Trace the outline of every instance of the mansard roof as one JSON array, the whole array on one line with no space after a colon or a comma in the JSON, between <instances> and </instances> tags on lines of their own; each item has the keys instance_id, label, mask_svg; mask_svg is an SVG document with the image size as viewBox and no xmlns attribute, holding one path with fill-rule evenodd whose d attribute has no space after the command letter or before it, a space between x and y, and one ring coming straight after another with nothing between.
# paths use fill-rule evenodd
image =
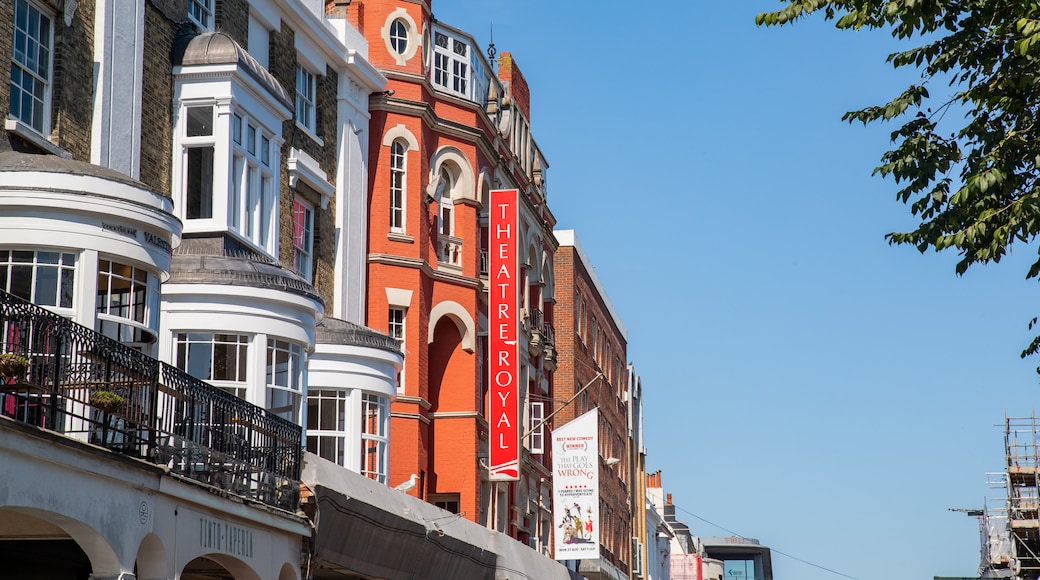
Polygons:
<instances>
[{"instance_id":1,"label":"mansard roof","mask_svg":"<svg viewBox=\"0 0 1040 580\"><path fill-rule=\"evenodd\" d=\"M295 106L289 94L268 70L264 67L228 34L220 31L202 33L190 38L185 42L179 38L173 52L173 66L197 66L221 64L234 64L242 68L259 83L266 88L284 105L291 110Z\"/></svg>"},{"instance_id":2,"label":"mansard roof","mask_svg":"<svg viewBox=\"0 0 1040 580\"><path fill-rule=\"evenodd\" d=\"M401 354L401 346L399 341L387 335L361 325L338 319L326 317L316 325L316 343L369 347L391 352L395 354Z\"/></svg>"},{"instance_id":3,"label":"mansard roof","mask_svg":"<svg viewBox=\"0 0 1040 580\"><path fill-rule=\"evenodd\" d=\"M314 287L300 276L271 259L244 246L229 237L184 238L179 247L174 250L168 284L204 284L229 285L282 291L302 296L324 304Z\"/></svg>"},{"instance_id":4,"label":"mansard roof","mask_svg":"<svg viewBox=\"0 0 1040 580\"><path fill-rule=\"evenodd\" d=\"M95 177L123 183L145 190L152 191L147 185L130 177L123 173L106 167L72 159L65 158L54 155L26 153L10 150L12 151L0 151L0 172L13 171L27 171Z\"/></svg>"}]
</instances>

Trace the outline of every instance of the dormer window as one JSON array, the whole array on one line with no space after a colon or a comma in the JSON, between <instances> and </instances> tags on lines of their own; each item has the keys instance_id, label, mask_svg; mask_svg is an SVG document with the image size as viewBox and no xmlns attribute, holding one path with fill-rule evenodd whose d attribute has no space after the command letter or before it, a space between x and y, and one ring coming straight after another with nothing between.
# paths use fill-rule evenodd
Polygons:
<instances>
[{"instance_id":1,"label":"dormer window","mask_svg":"<svg viewBox=\"0 0 1040 580\"><path fill-rule=\"evenodd\" d=\"M442 32L435 32L433 79L434 84L448 91L466 97L470 96L467 91L470 71L469 45Z\"/></svg>"}]
</instances>

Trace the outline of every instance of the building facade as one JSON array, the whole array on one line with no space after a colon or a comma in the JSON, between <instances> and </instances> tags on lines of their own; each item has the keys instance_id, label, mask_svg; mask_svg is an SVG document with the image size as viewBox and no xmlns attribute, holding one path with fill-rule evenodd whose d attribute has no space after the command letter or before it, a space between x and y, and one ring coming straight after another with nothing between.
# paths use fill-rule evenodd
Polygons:
<instances>
[{"instance_id":1,"label":"building facade","mask_svg":"<svg viewBox=\"0 0 1040 580\"><path fill-rule=\"evenodd\" d=\"M573 230L555 231L560 245L555 259L555 277L558 287L567 289L566 295L559 296L554 306L557 334L556 341L559 363L555 376L555 386L558 398L573 397L574 401L555 416L554 425L561 425L594 408L599 408L599 473L600 559L582 560L578 571L588 578L613 578L620 574L628 577L632 570L633 518L630 493L634 483L629 479L643 467L632 464L635 459L630 453L630 398L627 356L627 331L611 304L605 289Z\"/></svg>"},{"instance_id":2,"label":"building facade","mask_svg":"<svg viewBox=\"0 0 1040 580\"><path fill-rule=\"evenodd\" d=\"M519 481L491 482L488 471L488 202L492 189L517 189L520 193L521 278L518 286L522 310L521 431L526 433L551 404L554 355L551 350L554 290L552 259L556 244L551 231L555 221L547 206L544 173L547 166L530 133L530 90L512 55L483 51L472 36L434 18L432 2L365 0L346 5L347 16L368 40L371 61L388 80L387 91L371 99L370 190L367 325L403 340L406 354L392 409L391 483L415 482L409 493L547 552L550 545L550 463L538 434L524 439Z\"/></svg>"}]
</instances>

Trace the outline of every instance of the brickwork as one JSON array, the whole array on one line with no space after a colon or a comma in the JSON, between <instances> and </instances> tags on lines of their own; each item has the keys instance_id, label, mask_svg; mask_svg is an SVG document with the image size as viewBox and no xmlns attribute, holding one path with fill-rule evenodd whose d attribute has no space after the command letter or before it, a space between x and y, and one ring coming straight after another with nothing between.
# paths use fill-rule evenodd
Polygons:
<instances>
[{"instance_id":1,"label":"brickwork","mask_svg":"<svg viewBox=\"0 0 1040 580\"><path fill-rule=\"evenodd\" d=\"M554 266L555 283L559 293L554 313L559 366L554 378L557 397L565 400L591 381L591 387L571 405L558 413L555 423L561 425L594 408L599 408L601 461L611 456L623 460L620 464L609 468L602 461L600 467L601 551L615 566L624 571L628 570L631 530L631 512L628 504L629 492L628 484L622 478L628 471L627 405L622 397L626 387L627 365L614 369L614 356L619 356L622 362L627 362L626 343L589 274L589 265L583 264L573 246L562 246L557 250ZM602 347L592 348L593 344L602 345L604 341L610 345L610 360L596 354L603 351ZM606 378L594 380L597 372L602 372ZM598 335L594 342L592 332ZM582 302L586 306L582 315Z\"/></svg>"},{"instance_id":2,"label":"brickwork","mask_svg":"<svg viewBox=\"0 0 1040 580\"><path fill-rule=\"evenodd\" d=\"M54 19L55 41L51 111L51 140L67 151L77 160L89 161L92 120L92 100L83 97L93 93L93 38L94 0L87 0L79 4L70 25L66 27L60 11Z\"/></svg>"},{"instance_id":3,"label":"brickwork","mask_svg":"<svg viewBox=\"0 0 1040 580\"><path fill-rule=\"evenodd\" d=\"M507 144L497 140L497 130L479 105L432 92L423 71L422 50L400 66L389 50L381 32L391 14L402 8L416 24L415 41L421 42L423 28L429 24L429 5L415 0L354 0L346 9L347 18L364 18L370 61L388 76L394 95L372 98L369 143L369 213L368 326L385 331L388 306L384 288L401 288L414 292L406 316L405 397L394 404L395 426L402 426L408 435L395 431L391 437L391 469L395 480L423 470L430 474L425 493L459 494L460 509L470 520L482 522L481 476L480 453L488 451L488 426L484 417L487 353L476 345L486 341L487 307L484 283L480 277L480 251L487 238L480 225L480 183L473 181L458 189L453 206L454 237L462 240L461 273L437 262L439 204L426 201L435 154L451 149L451 163L461 165L475 181L486 167L506 174L505 160L512 157ZM390 232L390 144L384 144L387 134L401 126L415 138L417 148L407 151L405 161L404 232ZM527 497L517 497L522 485L507 484L507 533L522 540L537 532L537 518L526 517ZM475 333L473 353L463 349L456 323L446 318L431 320L431 309L452 302L465 310ZM548 457L523 453L521 476L533 490L540 478L549 477ZM539 361L531 359L529 368L537 394L552 396L550 376L548 392L542 391ZM528 204L523 204L524 223L542 224ZM416 442L406 439L412 435L428 438L417 445L429 451L429 457L416 456ZM428 412L409 398L417 398L431 405ZM330 0L326 9L342 11L344 7ZM520 190L526 189L526 176L516 180ZM538 303L551 321L552 309ZM424 417L430 421L428 432L423 432ZM435 324L433 342L429 341L430 326ZM543 236L551 239L551 231L544 229ZM467 128L468 135L460 134L459 127Z\"/></svg>"},{"instance_id":4,"label":"brickwork","mask_svg":"<svg viewBox=\"0 0 1040 580\"><path fill-rule=\"evenodd\" d=\"M249 5L248 0L217 0L214 10L215 29L227 33L238 43L244 47L248 46L248 27Z\"/></svg>"},{"instance_id":5,"label":"brickwork","mask_svg":"<svg viewBox=\"0 0 1040 580\"><path fill-rule=\"evenodd\" d=\"M528 120L531 121L530 112L530 90L526 80L512 56L510 52L503 52L499 57L498 61L499 69L499 76L508 87L509 95L513 102Z\"/></svg>"},{"instance_id":6,"label":"brickwork","mask_svg":"<svg viewBox=\"0 0 1040 580\"><path fill-rule=\"evenodd\" d=\"M4 80L4 85L0 85L6 89L10 86L13 39L14 3L8 1L0 2L0 79ZM10 90L0 90L0 118L7 119L10 109ZM12 148L4 132L4 138L0 140L0 152Z\"/></svg>"},{"instance_id":7,"label":"brickwork","mask_svg":"<svg viewBox=\"0 0 1040 580\"><path fill-rule=\"evenodd\" d=\"M166 196L171 196L171 176L173 125L171 106L173 99L173 81L170 59L174 40L180 28L176 15L185 15L187 9L184 0L156 0L146 3L143 56L142 124L141 159L140 180L156 191Z\"/></svg>"}]
</instances>

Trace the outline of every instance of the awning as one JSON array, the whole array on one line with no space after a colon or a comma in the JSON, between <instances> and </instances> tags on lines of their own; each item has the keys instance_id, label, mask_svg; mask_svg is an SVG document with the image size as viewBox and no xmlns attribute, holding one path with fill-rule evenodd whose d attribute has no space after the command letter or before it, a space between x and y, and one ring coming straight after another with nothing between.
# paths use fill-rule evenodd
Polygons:
<instances>
[{"instance_id":1,"label":"awning","mask_svg":"<svg viewBox=\"0 0 1040 580\"><path fill-rule=\"evenodd\" d=\"M314 489L317 503L316 528L314 542L315 558L355 574L390 579L400 578L404 579L428 577L435 569L438 576L449 578L493 579L497 560L496 554L425 525L410 518L396 515L376 506L320 485Z\"/></svg>"},{"instance_id":2,"label":"awning","mask_svg":"<svg viewBox=\"0 0 1040 580\"><path fill-rule=\"evenodd\" d=\"M498 580L570 580L580 577L559 563L504 534L494 531L345 469L309 453L305 453L302 481L313 491L317 509L314 518L314 566L345 575L393 579L429 578L433 577Z\"/></svg>"}]
</instances>

